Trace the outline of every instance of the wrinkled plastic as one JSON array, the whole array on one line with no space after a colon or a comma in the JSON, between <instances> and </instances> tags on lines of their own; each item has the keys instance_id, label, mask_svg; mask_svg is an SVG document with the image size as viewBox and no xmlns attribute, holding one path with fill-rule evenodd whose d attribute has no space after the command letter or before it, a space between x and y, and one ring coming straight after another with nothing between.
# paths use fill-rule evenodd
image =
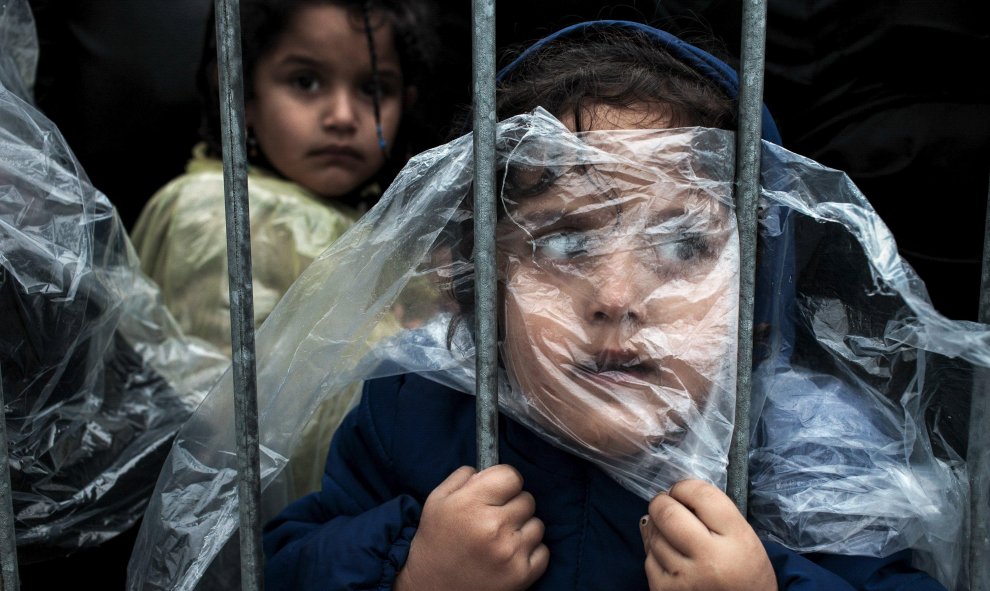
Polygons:
<instances>
[{"instance_id":1,"label":"wrinkled plastic","mask_svg":"<svg viewBox=\"0 0 990 591\"><path fill-rule=\"evenodd\" d=\"M688 475L724 485L729 434L733 423L738 253L731 198L734 135L711 129L638 130L573 134L543 110L500 122L497 149L501 209L498 235L501 323L500 403L504 412L567 449L598 464L632 491L647 499ZM966 476L958 445L966 428L940 414L948 401L968 398L967 370L990 365L985 327L946 320L932 310L919 281L899 258L888 231L844 175L764 143L754 437L754 528L796 549L880 554L911 546L933 557L929 566L951 585L958 574L960 529L965 512ZM284 506L286 490L276 482L311 415L329 404L342 413L352 402L353 385L368 378L413 371L472 394L474 390L471 243L472 141L469 135L412 158L379 203L310 266L288 291L258 333L258 380L262 473L270 515ZM237 526L231 377L227 374L180 432L153 496L129 568L129 589L187 589L237 585L236 550L228 544ZM842 504L831 501L836 489L855 490ZM790 504L792 490L802 490L802 505ZM819 431L803 430L808 419L822 423Z\"/></svg>"},{"instance_id":2,"label":"wrinkled plastic","mask_svg":"<svg viewBox=\"0 0 990 591\"><path fill-rule=\"evenodd\" d=\"M23 39L33 40L33 28L26 2L9 2L0 7L0 207L0 387L6 419L14 515L19 557L25 561L45 559L99 544L131 527L142 515L174 434L230 362L210 346L184 339L160 301L157 287L140 274L136 257L111 203L92 186L55 126L19 95L28 88L22 77L34 69L7 56L18 56ZM11 90L5 85L10 79L22 81Z\"/></svg>"},{"instance_id":3,"label":"wrinkled plastic","mask_svg":"<svg viewBox=\"0 0 990 591\"><path fill-rule=\"evenodd\" d=\"M690 475L725 487L727 452L733 424L737 321L739 250L732 201L731 169L719 154L732 153L731 135L691 136L671 131L589 133L566 142L553 132L528 128L515 146L507 140L502 188L503 215L496 230L501 280L502 322L501 356L509 378L499 396L510 415L564 448L598 462L629 489L647 499ZM463 243L454 250L467 252Z\"/></svg>"},{"instance_id":4,"label":"wrinkled plastic","mask_svg":"<svg viewBox=\"0 0 990 591\"><path fill-rule=\"evenodd\" d=\"M751 419L753 427L750 457L750 519L761 536L804 551L884 556L905 548L914 548L917 562L951 589L965 589L965 525L968 508L968 476L965 462L970 396L976 386L974 378L990 364L990 332L983 324L945 319L932 308L922 281L900 257L892 235L846 175L789 152L764 148L762 168L761 258L780 261L775 270L761 263L762 285L770 296L758 300L757 352Z\"/></svg>"}]
</instances>

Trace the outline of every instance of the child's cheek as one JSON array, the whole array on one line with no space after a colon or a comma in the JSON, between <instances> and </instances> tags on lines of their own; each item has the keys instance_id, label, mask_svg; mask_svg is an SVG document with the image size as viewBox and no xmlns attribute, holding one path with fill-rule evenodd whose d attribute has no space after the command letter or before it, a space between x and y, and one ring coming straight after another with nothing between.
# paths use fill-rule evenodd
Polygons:
<instances>
[{"instance_id":1,"label":"child's cheek","mask_svg":"<svg viewBox=\"0 0 990 591\"><path fill-rule=\"evenodd\" d=\"M575 316L574 286L568 277L529 262L517 260L508 261L505 268L505 281L503 291L503 296L506 314L516 316L523 327L532 326L542 331L570 334L576 329L579 321Z\"/></svg>"}]
</instances>

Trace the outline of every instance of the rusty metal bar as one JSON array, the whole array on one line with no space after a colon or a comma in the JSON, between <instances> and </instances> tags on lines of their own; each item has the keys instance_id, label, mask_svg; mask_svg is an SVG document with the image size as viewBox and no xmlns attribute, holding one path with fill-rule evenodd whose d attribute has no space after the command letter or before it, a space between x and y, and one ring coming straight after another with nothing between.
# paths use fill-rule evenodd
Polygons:
<instances>
[{"instance_id":1,"label":"rusty metal bar","mask_svg":"<svg viewBox=\"0 0 990 591\"><path fill-rule=\"evenodd\" d=\"M748 490L749 486L748 461L750 426L750 399L752 384L752 342L754 314L757 227L756 210L760 187L759 177L760 166L762 103L764 76L767 0L744 0L743 11L739 105L739 129L737 135L735 197L740 243L740 277L738 355L735 422L729 457L727 492L743 515L747 513Z\"/></svg>"},{"instance_id":2,"label":"rusty metal bar","mask_svg":"<svg viewBox=\"0 0 990 591\"><path fill-rule=\"evenodd\" d=\"M236 440L238 456L238 497L240 522L241 587L247 591L258 591L263 588L260 499L260 465L255 346L248 196L244 105L239 0L215 0L224 169L227 245L229 280Z\"/></svg>"},{"instance_id":3,"label":"rusty metal bar","mask_svg":"<svg viewBox=\"0 0 990 591\"><path fill-rule=\"evenodd\" d=\"M971 400L967 462L970 479L969 551L969 590L974 591L990 591L990 431L987 427L990 416L990 376L984 367L974 372L974 383ZM988 195L978 319L981 323L990 324L990 195Z\"/></svg>"},{"instance_id":4,"label":"rusty metal bar","mask_svg":"<svg viewBox=\"0 0 990 591\"><path fill-rule=\"evenodd\" d=\"M5 414L5 405L3 399L3 389L0 385L0 409L4 410L0 419L0 591L16 591L20 590L19 583L14 516L12 500Z\"/></svg>"},{"instance_id":5,"label":"rusty metal bar","mask_svg":"<svg viewBox=\"0 0 990 591\"><path fill-rule=\"evenodd\" d=\"M495 0L472 0L472 54L473 62L472 81L474 101L473 137L475 174L474 179L474 222L475 226L474 249L475 272L476 398L477 466L480 470L498 463L497 342L496 278L494 234L496 219L495 188L495 141L496 127L495 96Z\"/></svg>"}]
</instances>

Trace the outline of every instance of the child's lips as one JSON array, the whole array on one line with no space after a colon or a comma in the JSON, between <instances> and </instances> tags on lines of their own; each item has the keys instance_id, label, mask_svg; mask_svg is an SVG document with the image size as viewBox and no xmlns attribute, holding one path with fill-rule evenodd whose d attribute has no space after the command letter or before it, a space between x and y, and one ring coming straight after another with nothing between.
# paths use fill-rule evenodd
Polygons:
<instances>
[{"instance_id":1,"label":"child's lips","mask_svg":"<svg viewBox=\"0 0 990 591\"><path fill-rule=\"evenodd\" d=\"M357 150L349 146L335 145L329 145L311 150L308 154L311 157L332 161L347 162L359 162L364 160L364 156Z\"/></svg>"},{"instance_id":2,"label":"child's lips","mask_svg":"<svg viewBox=\"0 0 990 591\"><path fill-rule=\"evenodd\" d=\"M649 359L633 359L624 361L610 360L601 363L591 360L574 364L581 372L594 379L623 384L634 384L638 385L647 384L659 385L661 380L662 372L655 362Z\"/></svg>"}]
</instances>

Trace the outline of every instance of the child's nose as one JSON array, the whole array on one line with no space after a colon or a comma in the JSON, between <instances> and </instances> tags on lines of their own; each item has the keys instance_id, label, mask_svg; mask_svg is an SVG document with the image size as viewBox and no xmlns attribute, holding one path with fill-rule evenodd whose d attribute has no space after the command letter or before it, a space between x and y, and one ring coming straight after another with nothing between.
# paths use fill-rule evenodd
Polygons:
<instances>
[{"instance_id":1,"label":"child's nose","mask_svg":"<svg viewBox=\"0 0 990 591\"><path fill-rule=\"evenodd\" d=\"M592 283L587 316L588 321L594 323L618 323L626 321L645 322L647 308L644 296L651 291L643 282L642 263L634 253L628 252L601 258L595 272L596 278Z\"/></svg>"},{"instance_id":2,"label":"child's nose","mask_svg":"<svg viewBox=\"0 0 990 591\"><path fill-rule=\"evenodd\" d=\"M327 129L342 131L351 131L355 129L357 125L357 116L358 118L356 99L343 89L330 94L325 104L321 115L322 119L321 124Z\"/></svg>"}]
</instances>

